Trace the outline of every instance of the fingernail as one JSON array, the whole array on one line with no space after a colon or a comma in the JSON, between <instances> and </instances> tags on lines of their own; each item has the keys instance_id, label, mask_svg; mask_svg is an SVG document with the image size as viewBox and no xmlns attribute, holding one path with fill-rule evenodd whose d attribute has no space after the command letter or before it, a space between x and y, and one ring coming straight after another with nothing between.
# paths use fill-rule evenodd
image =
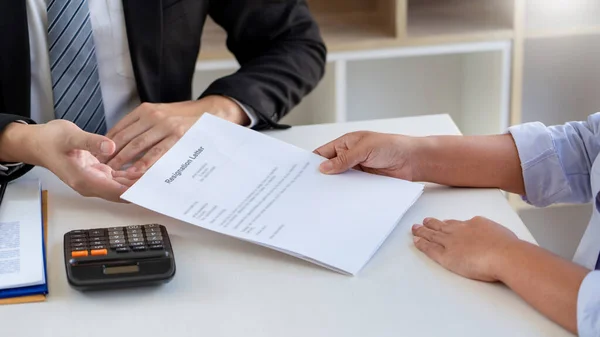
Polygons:
<instances>
[{"instance_id":1,"label":"fingernail","mask_svg":"<svg viewBox=\"0 0 600 337\"><path fill-rule=\"evenodd\" d=\"M433 219L429 217L428 217L423 220L423 224L425 224L431 221Z\"/></svg>"},{"instance_id":2,"label":"fingernail","mask_svg":"<svg viewBox=\"0 0 600 337\"><path fill-rule=\"evenodd\" d=\"M321 169L322 172L326 173L330 172L333 168L333 163L332 165L331 161L326 161L320 165Z\"/></svg>"},{"instance_id":3,"label":"fingernail","mask_svg":"<svg viewBox=\"0 0 600 337\"><path fill-rule=\"evenodd\" d=\"M103 154L110 154L110 149L111 145L110 142L106 141L103 141L100 145L100 149Z\"/></svg>"},{"instance_id":4,"label":"fingernail","mask_svg":"<svg viewBox=\"0 0 600 337\"><path fill-rule=\"evenodd\" d=\"M420 237L414 236L413 239L414 243L418 243L421 239Z\"/></svg>"},{"instance_id":5,"label":"fingernail","mask_svg":"<svg viewBox=\"0 0 600 337\"><path fill-rule=\"evenodd\" d=\"M413 230L416 230L424 226L417 224L416 224L414 225L413 226Z\"/></svg>"}]
</instances>

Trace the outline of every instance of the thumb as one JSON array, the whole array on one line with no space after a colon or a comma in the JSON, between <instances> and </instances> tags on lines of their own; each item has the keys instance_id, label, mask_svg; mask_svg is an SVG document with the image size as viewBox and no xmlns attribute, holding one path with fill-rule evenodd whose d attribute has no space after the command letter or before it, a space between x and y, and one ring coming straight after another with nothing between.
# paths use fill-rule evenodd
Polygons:
<instances>
[{"instance_id":1,"label":"thumb","mask_svg":"<svg viewBox=\"0 0 600 337\"><path fill-rule=\"evenodd\" d=\"M90 133L84 131L79 129L71 135L68 139L67 144L68 150L84 150L88 151L93 154L111 155L116 150L116 146L114 142L110 139L104 136L96 134Z\"/></svg>"},{"instance_id":2,"label":"thumb","mask_svg":"<svg viewBox=\"0 0 600 337\"><path fill-rule=\"evenodd\" d=\"M353 149L349 150L343 151L338 151L335 157L322 163L320 166L320 172L327 174L336 174L344 172L358 165L364 161L366 156L358 149Z\"/></svg>"}]
</instances>

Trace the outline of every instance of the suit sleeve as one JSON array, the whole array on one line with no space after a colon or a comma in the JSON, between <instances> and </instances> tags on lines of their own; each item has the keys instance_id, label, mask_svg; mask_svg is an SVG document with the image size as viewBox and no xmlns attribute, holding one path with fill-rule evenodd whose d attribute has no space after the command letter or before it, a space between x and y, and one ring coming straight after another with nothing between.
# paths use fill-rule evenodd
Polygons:
<instances>
[{"instance_id":1,"label":"suit sleeve","mask_svg":"<svg viewBox=\"0 0 600 337\"><path fill-rule=\"evenodd\" d=\"M22 176L34 167L28 164L16 163L4 163L0 162L0 184L8 182L16 179ZM0 134L10 123L17 122L22 122L30 124L35 123L31 120L21 116L2 113L0 113Z\"/></svg>"},{"instance_id":2,"label":"suit sleeve","mask_svg":"<svg viewBox=\"0 0 600 337\"><path fill-rule=\"evenodd\" d=\"M222 95L231 97L248 107L255 113L259 120L254 129L260 129L281 127L277 122L283 117L309 93L313 90L324 75L327 52L318 27L308 8L306 0L257 0L253 1L231 0L211 0L209 13L216 23L223 27L228 32L227 47L235 56L241 67L236 73L217 80L210 85L201 97L212 95Z\"/></svg>"}]
</instances>

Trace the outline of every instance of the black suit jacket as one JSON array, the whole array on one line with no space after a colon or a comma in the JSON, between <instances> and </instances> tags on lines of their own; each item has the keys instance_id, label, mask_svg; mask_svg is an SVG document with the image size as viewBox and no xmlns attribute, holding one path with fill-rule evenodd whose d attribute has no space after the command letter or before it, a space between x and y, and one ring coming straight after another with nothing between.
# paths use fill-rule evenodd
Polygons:
<instances>
[{"instance_id":1,"label":"black suit jacket","mask_svg":"<svg viewBox=\"0 0 600 337\"><path fill-rule=\"evenodd\" d=\"M305 0L122 0L132 63L141 102L165 103L192 100L192 80L199 51L203 27L208 15L228 32L227 46L242 66L238 72L213 82L201 97L209 95L224 95L234 98L251 109L259 118L257 129L280 127L277 122L308 93L314 88L323 75L326 58L326 51L317 25L311 15ZM3 47L0 53L0 131L13 121L20 119L30 120L30 60L26 0L0 0L0 43ZM5 177L0 176L0 182L13 179L27 171L26 167Z\"/></svg>"}]
</instances>

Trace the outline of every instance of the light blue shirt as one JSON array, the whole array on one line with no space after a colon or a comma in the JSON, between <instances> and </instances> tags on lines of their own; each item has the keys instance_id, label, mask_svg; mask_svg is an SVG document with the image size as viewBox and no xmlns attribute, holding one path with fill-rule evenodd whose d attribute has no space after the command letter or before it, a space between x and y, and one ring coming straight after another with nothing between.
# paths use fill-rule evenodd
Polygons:
<instances>
[{"instance_id":1,"label":"light blue shirt","mask_svg":"<svg viewBox=\"0 0 600 337\"><path fill-rule=\"evenodd\" d=\"M522 166L527 201L533 205L541 207L556 203L586 203L594 200L595 208L592 217L575 255L573 261L591 270L594 270L600 249L600 156L600 112L590 116L586 122L571 122L564 125L547 127L538 122L511 127L509 131L515 140ZM591 271L585 278L579 290L577 308L577 322L579 335L583 337L600 336L600 271Z\"/></svg>"}]
</instances>

